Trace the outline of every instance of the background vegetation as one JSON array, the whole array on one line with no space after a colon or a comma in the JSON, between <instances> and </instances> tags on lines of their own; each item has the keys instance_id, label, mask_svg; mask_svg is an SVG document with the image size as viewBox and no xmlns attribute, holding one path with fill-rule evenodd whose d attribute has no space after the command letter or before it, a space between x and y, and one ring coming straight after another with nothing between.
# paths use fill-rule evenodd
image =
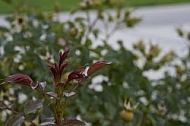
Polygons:
<instances>
[{"instance_id":1,"label":"background vegetation","mask_svg":"<svg viewBox=\"0 0 190 126\"><path fill-rule=\"evenodd\" d=\"M53 8L52 3L58 6L61 11L69 10L77 8L79 5L78 3L82 1L83 0L0 0L0 13L10 13L20 8L23 4L27 6L35 7L39 8L43 11L52 11ZM145 6L167 4L184 3L186 3L190 1L188 0L120 0L118 1L123 1L122 7L123 6L128 7L141 6ZM117 2L118 0L109 0L114 2L115 1ZM7 1L6 3L3 1ZM11 5L8 3L12 3ZM114 7L113 5L111 8Z\"/></svg>"},{"instance_id":2,"label":"background vegetation","mask_svg":"<svg viewBox=\"0 0 190 126\"><path fill-rule=\"evenodd\" d=\"M190 64L189 42L187 48L188 52L186 56L182 57L176 56L174 52L170 51L165 54L161 55L161 48L157 45L145 45L142 39L133 45L133 52L123 46L123 41L115 41L119 47L116 51L108 42L113 33L121 28L131 28L140 22L140 18L131 16L131 10L118 8L114 10L115 14L110 14L104 7L112 7L113 3L108 3L97 4L85 4L85 6L79 7L77 11L83 11L86 15L83 17L77 16L73 11L67 21L60 22L57 7L56 5L50 14L31 8L25 8L26 5L20 7L20 9L6 19L10 22L10 28L1 26L0 37L0 78L4 78L11 74L20 73L29 74L35 81L46 81L48 86L53 81L50 77L50 72L47 68L45 61L53 61L58 58L58 52L66 48L70 48L69 61L70 65L64 72L69 72L74 69L87 63L91 64L95 61L100 60L105 60L113 62L113 64L94 75L80 87L76 94L68 105L66 114L63 116L66 118L78 118L94 126L98 125L105 126L123 126L127 125L150 126L158 126L162 125L169 126L190 125L190 114L189 110L190 104L189 93L190 89L189 82L189 62ZM26 101L35 98L41 98L36 93L32 93L31 89L26 86L14 85L1 85L0 92L0 105L1 111L0 115L1 119L0 126L10 121L13 114L3 109L3 104L13 105L10 108L16 111L22 111ZM52 117L52 112L45 100L42 100L44 105L42 110L35 113L26 115L29 121L37 125ZM174 72L171 75L170 71L165 72L163 77L156 80L150 80L144 73L151 71L156 72L164 68L169 68ZM139 103L138 107L134 111L126 109L124 106L125 100L130 102L133 106ZM94 9L95 13L95 18L91 20L89 17L90 9ZM188 41L189 32L186 33L178 29L178 33L185 36ZM124 118L119 112L126 110L127 113ZM100 28L96 27L96 23L100 23L105 27ZM94 46L98 40L102 44ZM51 92L51 88L47 86L46 90ZM28 96L24 98L20 96Z\"/></svg>"}]
</instances>

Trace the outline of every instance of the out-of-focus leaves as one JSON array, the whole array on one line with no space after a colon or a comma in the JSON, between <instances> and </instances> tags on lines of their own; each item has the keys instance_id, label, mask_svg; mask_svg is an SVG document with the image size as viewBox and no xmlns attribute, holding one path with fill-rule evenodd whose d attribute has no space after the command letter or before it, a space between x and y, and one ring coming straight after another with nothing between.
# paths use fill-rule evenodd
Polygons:
<instances>
[{"instance_id":1,"label":"out-of-focus leaves","mask_svg":"<svg viewBox=\"0 0 190 126\"><path fill-rule=\"evenodd\" d=\"M88 112L82 115L83 120L84 118L87 122L91 122L94 123L98 121L103 119L104 117L104 115L100 112Z\"/></svg>"},{"instance_id":2,"label":"out-of-focus leaves","mask_svg":"<svg viewBox=\"0 0 190 126\"><path fill-rule=\"evenodd\" d=\"M23 117L25 116L14 115L16 116L13 116L7 120L5 124L3 125L6 126L21 126L23 123L25 118Z\"/></svg>"},{"instance_id":3,"label":"out-of-focus leaves","mask_svg":"<svg viewBox=\"0 0 190 126\"><path fill-rule=\"evenodd\" d=\"M3 101L0 101L0 109L4 109L8 107L7 106Z\"/></svg>"},{"instance_id":4,"label":"out-of-focus leaves","mask_svg":"<svg viewBox=\"0 0 190 126\"><path fill-rule=\"evenodd\" d=\"M176 28L176 33L177 31L178 35L182 37L183 35L184 37L184 31L180 28Z\"/></svg>"},{"instance_id":5,"label":"out-of-focus leaves","mask_svg":"<svg viewBox=\"0 0 190 126\"><path fill-rule=\"evenodd\" d=\"M133 27L143 19L139 18L133 17L134 18L130 17L126 17L125 20L126 25L129 27Z\"/></svg>"},{"instance_id":6,"label":"out-of-focus leaves","mask_svg":"<svg viewBox=\"0 0 190 126\"><path fill-rule=\"evenodd\" d=\"M7 32L9 31L7 28L0 26L0 31Z\"/></svg>"},{"instance_id":7,"label":"out-of-focus leaves","mask_svg":"<svg viewBox=\"0 0 190 126\"><path fill-rule=\"evenodd\" d=\"M25 114L34 113L36 112L43 107L43 105L41 101L37 100L31 100L27 102L24 107L24 112Z\"/></svg>"},{"instance_id":8,"label":"out-of-focus leaves","mask_svg":"<svg viewBox=\"0 0 190 126\"><path fill-rule=\"evenodd\" d=\"M12 2L12 0L1 0L9 4L13 3Z\"/></svg>"}]
</instances>

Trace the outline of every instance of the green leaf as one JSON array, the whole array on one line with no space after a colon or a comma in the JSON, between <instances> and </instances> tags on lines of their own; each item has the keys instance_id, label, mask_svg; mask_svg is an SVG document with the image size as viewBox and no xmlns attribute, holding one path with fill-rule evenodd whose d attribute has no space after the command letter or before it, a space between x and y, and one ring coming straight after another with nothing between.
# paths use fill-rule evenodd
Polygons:
<instances>
[{"instance_id":1,"label":"green leaf","mask_svg":"<svg viewBox=\"0 0 190 126\"><path fill-rule=\"evenodd\" d=\"M34 113L38 111L39 109L43 107L43 105L41 101L37 100L31 100L25 104L24 108L24 112L25 114Z\"/></svg>"},{"instance_id":2,"label":"green leaf","mask_svg":"<svg viewBox=\"0 0 190 126\"><path fill-rule=\"evenodd\" d=\"M24 119L24 116L23 116L16 115L12 117L7 120L4 126L21 126L24 121L25 117Z\"/></svg>"},{"instance_id":3,"label":"green leaf","mask_svg":"<svg viewBox=\"0 0 190 126\"><path fill-rule=\"evenodd\" d=\"M0 26L0 31L3 32L1 31L8 32L8 29L6 27Z\"/></svg>"},{"instance_id":4,"label":"green leaf","mask_svg":"<svg viewBox=\"0 0 190 126\"><path fill-rule=\"evenodd\" d=\"M88 112L83 115L82 116L83 119L85 119L85 121L93 123L99 121L97 120L102 120L104 117L102 113L100 112Z\"/></svg>"}]
</instances>

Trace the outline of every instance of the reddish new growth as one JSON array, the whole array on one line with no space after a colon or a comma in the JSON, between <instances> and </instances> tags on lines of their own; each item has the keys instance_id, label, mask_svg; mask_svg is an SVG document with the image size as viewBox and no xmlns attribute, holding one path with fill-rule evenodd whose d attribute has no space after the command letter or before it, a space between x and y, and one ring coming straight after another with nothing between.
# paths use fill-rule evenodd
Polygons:
<instances>
[{"instance_id":1,"label":"reddish new growth","mask_svg":"<svg viewBox=\"0 0 190 126\"><path fill-rule=\"evenodd\" d=\"M55 86L57 87L64 86L68 85L66 84L73 80L78 80L79 82L84 79L89 77L92 74L103 67L107 65L111 64L111 62L103 61L99 61L93 64L87 68L86 70L87 66L84 66L80 67L73 71L69 74L66 82L65 83L65 84L61 82L61 78L63 73L64 68L67 66L67 62L65 61L68 56L69 50L70 49L66 49L64 52L60 52L59 57L59 63L48 63L48 66L54 77ZM16 74L9 76L5 79L4 83L18 83L26 85L32 87L33 89L37 87L38 83L36 85L33 81L28 75L22 74Z\"/></svg>"},{"instance_id":2,"label":"reddish new growth","mask_svg":"<svg viewBox=\"0 0 190 126\"><path fill-rule=\"evenodd\" d=\"M36 88L37 84L35 84L31 78L27 75L21 74L13 74L15 75L8 76L4 81L4 83L16 83L23 84L29 86L33 88Z\"/></svg>"},{"instance_id":3,"label":"reddish new growth","mask_svg":"<svg viewBox=\"0 0 190 126\"><path fill-rule=\"evenodd\" d=\"M54 117L55 121L49 123L53 124L59 125L63 124L67 125L72 123L73 125L78 124L83 125L84 123L75 119L74 120L68 119L70 120L65 119L63 120L64 113L69 99L67 98L74 96L75 94L76 89L80 86L81 82L95 72L100 69L107 65L111 64L111 62L103 61L99 61L95 63L90 66L84 66L80 67L73 71L68 75L68 77L65 82L62 82L61 78L64 70L67 65L66 58L68 57L69 49L66 49L64 52L60 52L59 57L59 62L57 63L48 63L48 66L54 78L53 86L54 90L51 92L47 92L44 90L46 86L46 84L42 82L38 83L40 82L34 83L34 81L28 75L22 74L16 74L9 76L5 78L4 82L0 84L13 83L18 83L23 84L29 86L33 89L34 89L44 96L51 104L54 112ZM70 90L65 90L65 89L69 83L75 79L78 83ZM62 100L63 96L66 97L64 101ZM36 111L36 108L33 109ZM52 103L52 99L53 97L53 101Z\"/></svg>"},{"instance_id":4,"label":"reddish new growth","mask_svg":"<svg viewBox=\"0 0 190 126\"><path fill-rule=\"evenodd\" d=\"M55 63L54 64L50 63L48 63L48 66L52 73L54 77L54 81L56 82L60 81L62 73L63 73L63 71L67 64L65 61L65 59L66 59L68 55L69 49L67 49L63 52L60 52L59 57L59 64Z\"/></svg>"}]
</instances>

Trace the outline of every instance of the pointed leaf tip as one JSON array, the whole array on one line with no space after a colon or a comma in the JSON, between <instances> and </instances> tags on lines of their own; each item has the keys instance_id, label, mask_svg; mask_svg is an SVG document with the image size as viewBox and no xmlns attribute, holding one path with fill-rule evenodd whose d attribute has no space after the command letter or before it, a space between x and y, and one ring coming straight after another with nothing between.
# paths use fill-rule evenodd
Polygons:
<instances>
[{"instance_id":1,"label":"pointed leaf tip","mask_svg":"<svg viewBox=\"0 0 190 126\"><path fill-rule=\"evenodd\" d=\"M78 68L72 72L68 75L68 81L71 81L77 79L82 79L87 78L87 77L84 72L85 72L85 70L86 66L82 66Z\"/></svg>"},{"instance_id":2,"label":"pointed leaf tip","mask_svg":"<svg viewBox=\"0 0 190 126\"><path fill-rule=\"evenodd\" d=\"M97 62L91 65L87 72L88 77L89 76L100 69L107 65L113 64L111 63L113 62L103 61L97 61Z\"/></svg>"},{"instance_id":3,"label":"pointed leaf tip","mask_svg":"<svg viewBox=\"0 0 190 126\"><path fill-rule=\"evenodd\" d=\"M3 83L0 84L11 83L16 83L23 84L29 86L34 89L36 88L38 84L35 84L31 78L27 75L23 74L13 74L15 75L11 75L6 78L5 79Z\"/></svg>"}]
</instances>

